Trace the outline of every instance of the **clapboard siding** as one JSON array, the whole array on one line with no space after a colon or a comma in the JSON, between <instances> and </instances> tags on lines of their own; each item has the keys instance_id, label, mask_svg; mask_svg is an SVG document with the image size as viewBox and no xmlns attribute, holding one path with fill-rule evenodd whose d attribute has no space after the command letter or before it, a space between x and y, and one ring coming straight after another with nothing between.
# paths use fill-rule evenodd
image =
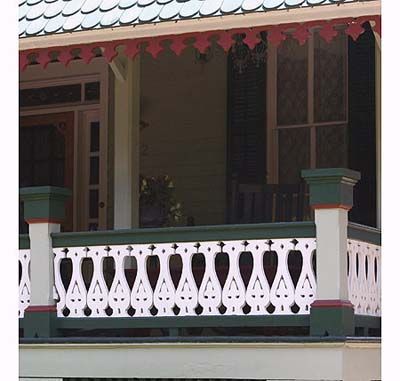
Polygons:
<instances>
[{"instance_id":1,"label":"clapboard siding","mask_svg":"<svg viewBox=\"0 0 400 381\"><path fill-rule=\"evenodd\" d=\"M225 223L226 155L226 55L220 50L216 50L211 60L206 63L196 63L194 50L188 49L179 58L170 52L163 52L156 61L147 55L142 56L141 73L141 119L149 125L141 133L141 174L154 176L168 174L174 181L177 197L183 204L187 216L193 216L196 225Z\"/></svg>"}]
</instances>

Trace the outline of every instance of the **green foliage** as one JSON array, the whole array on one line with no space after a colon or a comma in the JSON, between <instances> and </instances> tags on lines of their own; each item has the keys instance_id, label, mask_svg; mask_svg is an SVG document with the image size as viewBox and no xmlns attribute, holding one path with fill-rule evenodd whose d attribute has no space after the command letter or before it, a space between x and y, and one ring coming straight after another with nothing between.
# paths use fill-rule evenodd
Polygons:
<instances>
[{"instance_id":1,"label":"green foliage","mask_svg":"<svg viewBox=\"0 0 400 381\"><path fill-rule=\"evenodd\" d=\"M147 177L140 174L140 208L151 207L155 207L159 209L163 219L162 226L169 226L181 222L183 216L181 203L177 202L175 195L175 188L172 181L168 175L153 177Z\"/></svg>"}]
</instances>

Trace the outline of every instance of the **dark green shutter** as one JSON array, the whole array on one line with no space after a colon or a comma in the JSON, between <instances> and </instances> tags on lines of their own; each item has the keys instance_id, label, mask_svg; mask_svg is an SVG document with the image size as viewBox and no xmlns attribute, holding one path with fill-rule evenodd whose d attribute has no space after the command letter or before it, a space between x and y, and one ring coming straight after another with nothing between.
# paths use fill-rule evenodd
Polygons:
<instances>
[{"instance_id":1,"label":"dark green shutter","mask_svg":"<svg viewBox=\"0 0 400 381\"><path fill-rule=\"evenodd\" d=\"M367 31L359 37L356 42L349 38L349 149L349 167L361 172L361 180L354 189L354 206L349 215L350 221L376 227L376 142L375 115L376 111L375 104L375 38L368 24L365 24Z\"/></svg>"},{"instance_id":2,"label":"dark green shutter","mask_svg":"<svg viewBox=\"0 0 400 381\"><path fill-rule=\"evenodd\" d=\"M231 183L233 177L235 177L239 183L256 183L260 184L265 183L266 167L265 153L266 139L266 63L261 63L257 64L250 59L247 66L241 72L236 68L231 53L228 57L228 142L227 148L228 162L228 184Z\"/></svg>"}]
</instances>

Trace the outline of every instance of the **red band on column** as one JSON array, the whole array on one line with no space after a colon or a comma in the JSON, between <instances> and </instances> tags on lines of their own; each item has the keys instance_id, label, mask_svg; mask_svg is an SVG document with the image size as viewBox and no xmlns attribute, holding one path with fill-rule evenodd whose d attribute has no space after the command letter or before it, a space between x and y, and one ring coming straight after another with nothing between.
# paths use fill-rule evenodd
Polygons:
<instances>
[{"instance_id":1,"label":"red band on column","mask_svg":"<svg viewBox=\"0 0 400 381\"><path fill-rule=\"evenodd\" d=\"M315 300L311 305L312 308L336 308L341 307L350 308L354 308L353 304L350 301L346 300Z\"/></svg>"},{"instance_id":2,"label":"red band on column","mask_svg":"<svg viewBox=\"0 0 400 381\"><path fill-rule=\"evenodd\" d=\"M26 312L57 312L57 307L54 305L50 306L28 306L25 311Z\"/></svg>"}]
</instances>

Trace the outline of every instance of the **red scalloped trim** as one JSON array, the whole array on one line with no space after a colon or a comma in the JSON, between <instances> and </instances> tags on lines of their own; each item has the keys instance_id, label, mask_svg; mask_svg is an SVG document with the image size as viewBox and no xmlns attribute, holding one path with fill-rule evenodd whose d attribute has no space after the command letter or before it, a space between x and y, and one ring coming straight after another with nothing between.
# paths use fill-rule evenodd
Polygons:
<instances>
[{"instance_id":1,"label":"red scalloped trim","mask_svg":"<svg viewBox=\"0 0 400 381\"><path fill-rule=\"evenodd\" d=\"M139 53L140 49L139 45L140 41L136 40L130 40L125 46L124 52L127 57L131 59L134 59L137 55Z\"/></svg>"},{"instance_id":2,"label":"red scalloped trim","mask_svg":"<svg viewBox=\"0 0 400 381\"><path fill-rule=\"evenodd\" d=\"M260 39L258 31L253 29L249 29L245 31L246 35L245 39L244 37L244 42L247 44L250 49L254 49L254 48L260 41Z\"/></svg>"},{"instance_id":3,"label":"red scalloped trim","mask_svg":"<svg viewBox=\"0 0 400 381\"><path fill-rule=\"evenodd\" d=\"M153 58L157 58L160 52L164 50L164 47L160 45L161 39L159 38L154 38L150 40L148 45L145 50L151 54Z\"/></svg>"},{"instance_id":4,"label":"red scalloped trim","mask_svg":"<svg viewBox=\"0 0 400 381\"><path fill-rule=\"evenodd\" d=\"M330 21L326 22L325 22L322 27L319 31L320 36L328 43L329 43L338 35L338 31L336 29L335 31L334 24Z\"/></svg>"},{"instance_id":5,"label":"red scalloped trim","mask_svg":"<svg viewBox=\"0 0 400 381\"><path fill-rule=\"evenodd\" d=\"M36 59L37 61L42 67L44 69L47 67L50 62L50 58L49 53L51 52L47 49L45 49L38 52Z\"/></svg>"},{"instance_id":6,"label":"red scalloped trim","mask_svg":"<svg viewBox=\"0 0 400 381\"><path fill-rule=\"evenodd\" d=\"M381 36L381 16L364 16L357 18L344 18L327 21L323 20L300 23L294 23L282 25L216 31L157 37L143 39L105 42L101 43L76 46L57 47L37 50L28 50L20 53L20 70L24 71L29 64L28 56L33 53L36 57L36 61L45 69L51 61L49 53L54 51L58 57L58 61L67 66L73 58L72 53L72 48L80 48L79 57L88 65L94 57L94 48L98 47L103 48L103 56L107 62L111 62L117 55L117 47L123 45L125 55L129 58L134 59L140 51L140 43L146 43L146 50L156 59L165 48L165 41L171 41L169 48L178 56L189 46L185 41L189 38L194 38L193 46L204 54L210 45L210 38L215 35L217 44L227 53L234 42L233 38L234 34L245 34L244 42L251 48L255 47L260 40L260 32L266 31L268 41L275 46L279 46L287 37L288 32L302 45L306 43L311 34L309 30L312 27L318 27L320 36L329 43L340 33L335 29L335 25L347 25L345 32L355 40L365 31L362 25L367 21L374 21L373 30Z\"/></svg>"},{"instance_id":7,"label":"red scalloped trim","mask_svg":"<svg viewBox=\"0 0 400 381\"><path fill-rule=\"evenodd\" d=\"M303 24L299 24L301 25L298 25L295 31L292 35L298 41L300 45L304 45L307 41L311 35L307 26Z\"/></svg>"},{"instance_id":8,"label":"red scalloped trim","mask_svg":"<svg viewBox=\"0 0 400 381\"><path fill-rule=\"evenodd\" d=\"M269 42L276 47L278 47L285 39L286 41L286 36L283 32L283 30L281 26L276 26L278 27L274 27L268 30L267 38Z\"/></svg>"},{"instance_id":9,"label":"red scalloped trim","mask_svg":"<svg viewBox=\"0 0 400 381\"><path fill-rule=\"evenodd\" d=\"M354 20L351 22L349 24L348 28L346 28L345 33L350 36L351 36L354 41L356 41L361 34L365 32L365 30L362 26L362 24L367 20L363 20L359 19L358 20Z\"/></svg>"},{"instance_id":10,"label":"red scalloped trim","mask_svg":"<svg viewBox=\"0 0 400 381\"><path fill-rule=\"evenodd\" d=\"M217 42L222 48L225 52L228 52L234 42L233 37L232 39L233 35L232 32L223 31L219 33L219 37Z\"/></svg>"},{"instance_id":11,"label":"red scalloped trim","mask_svg":"<svg viewBox=\"0 0 400 381\"><path fill-rule=\"evenodd\" d=\"M193 45L200 53L204 54L209 46L210 46L210 42L209 39L212 34L210 33L203 33L196 35L196 40Z\"/></svg>"},{"instance_id":12,"label":"red scalloped trim","mask_svg":"<svg viewBox=\"0 0 400 381\"><path fill-rule=\"evenodd\" d=\"M91 62L94 57L93 49L95 48L95 45L83 45L81 48L80 55L81 59L87 64L88 64Z\"/></svg>"}]
</instances>

